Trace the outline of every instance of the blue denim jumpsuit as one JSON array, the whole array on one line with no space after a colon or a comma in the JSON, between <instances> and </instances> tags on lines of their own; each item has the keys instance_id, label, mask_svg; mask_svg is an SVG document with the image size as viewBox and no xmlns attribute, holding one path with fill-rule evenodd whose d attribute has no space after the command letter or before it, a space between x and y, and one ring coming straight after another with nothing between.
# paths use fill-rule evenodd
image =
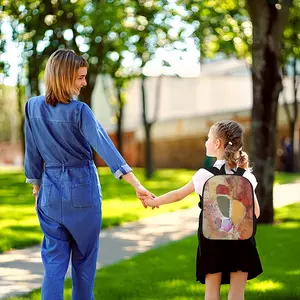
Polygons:
<instances>
[{"instance_id":1,"label":"blue denim jumpsuit","mask_svg":"<svg viewBox=\"0 0 300 300\"><path fill-rule=\"evenodd\" d=\"M41 185L38 197L38 216L41 228L44 234L41 251L44 268L44 277L42 285L42 299L48 300L52 299L58 300L63 299L64 279L72 252L72 276L73 284L72 299L81 300L88 300L93 299L93 289L99 243L99 236L101 224L101 189L96 168L92 159L92 147L104 160L111 170L115 177L119 179L125 174L132 171L115 147L89 107L85 103L73 100L68 104L59 103L54 107L46 104L44 95L29 99L25 106L25 167L26 183Z\"/></svg>"}]
</instances>

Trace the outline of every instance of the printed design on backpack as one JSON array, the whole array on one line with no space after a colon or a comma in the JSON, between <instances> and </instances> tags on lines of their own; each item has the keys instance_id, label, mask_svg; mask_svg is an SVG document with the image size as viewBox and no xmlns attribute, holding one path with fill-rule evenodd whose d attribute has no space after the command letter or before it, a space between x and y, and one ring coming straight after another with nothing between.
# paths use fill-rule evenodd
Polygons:
<instances>
[{"instance_id":1,"label":"printed design on backpack","mask_svg":"<svg viewBox=\"0 0 300 300\"><path fill-rule=\"evenodd\" d=\"M235 175L217 175L210 178L205 184L203 194L203 220L202 224L203 228L203 234L207 239L240 240L249 239L254 234L253 213L253 207L254 203L253 198L253 192L251 183L244 177Z\"/></svg>"}]
</instances>

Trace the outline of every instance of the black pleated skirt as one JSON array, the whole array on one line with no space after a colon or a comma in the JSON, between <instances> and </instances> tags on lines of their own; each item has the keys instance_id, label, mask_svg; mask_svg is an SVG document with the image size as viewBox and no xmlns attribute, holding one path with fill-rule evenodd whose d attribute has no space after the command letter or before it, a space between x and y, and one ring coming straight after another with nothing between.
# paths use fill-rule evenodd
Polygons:
<instances>
[{"instance_id":1,"label":"black pleated skirt","mask_svg":"<svg viewBox=\"0 0 300 300\"><path fill-rule=\"evenodd\" d=\"M262 267L256 246L255 238L253 237L248 240L240 240L236 241L224 240L210 240L205 238L202 234L201 228L199 226L198 235L199 245L197 250L196 273L196 279L202 283L205 284L205 274L222 272L222 279L221 284L230 284L230 273L238 271L248 272L248 280L255 278L263 272Z\"/></svg>"}]
</instances>

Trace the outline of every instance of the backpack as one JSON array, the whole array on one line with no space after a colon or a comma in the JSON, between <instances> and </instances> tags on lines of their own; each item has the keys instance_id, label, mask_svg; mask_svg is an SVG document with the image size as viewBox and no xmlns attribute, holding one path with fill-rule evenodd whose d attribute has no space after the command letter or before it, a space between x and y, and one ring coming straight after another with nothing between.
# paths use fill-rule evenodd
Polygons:
<instances>
[{"instance_id":1,"label":"backpack","mask_svg":"<svg viewBox=\"0 0 300 300\"><path fill-rule=\"evenodd\" d=\"M249 239L253 236L255 231L254 212L254 194L252 185L248 179L243 176L245 170L238 167L236 171L232 170L235 174L225 174L225 163L220 170L216 167L206 168L206 170L214 174L214 175L206 181L203 187L202 200L202 232L205 238L212 240L245 240Z\"/></svg>"}]
</instances>

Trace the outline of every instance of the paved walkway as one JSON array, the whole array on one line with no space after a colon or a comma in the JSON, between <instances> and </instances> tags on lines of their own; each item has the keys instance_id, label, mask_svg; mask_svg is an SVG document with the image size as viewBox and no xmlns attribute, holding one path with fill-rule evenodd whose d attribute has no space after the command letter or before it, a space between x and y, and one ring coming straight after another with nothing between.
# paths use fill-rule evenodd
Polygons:
<instances>
[{"instance_id":1,"label":"paved walkway","mask_svg":"<svg viewBox=\"0 0 300 300\"><path fill-rule=\"evenodd\" d=\"M145 219L136 222L128 223L122 226L102 230L100 237L101 245L98 260L98 268L114 263L123 259L127 259L137 254L170 242L178 240L196 233L198 224L199 208L194 206L193 208L160 215ZM21 250L13 250L0 255L0 299L19 294L25 293L40 287L43 274L43 266L41 262L39 245ZM274 206L279 207L300 201L300 183L275 186L274 190ZM70 276L70 271L67 275Z\"/></svg>"}]
</instances>

